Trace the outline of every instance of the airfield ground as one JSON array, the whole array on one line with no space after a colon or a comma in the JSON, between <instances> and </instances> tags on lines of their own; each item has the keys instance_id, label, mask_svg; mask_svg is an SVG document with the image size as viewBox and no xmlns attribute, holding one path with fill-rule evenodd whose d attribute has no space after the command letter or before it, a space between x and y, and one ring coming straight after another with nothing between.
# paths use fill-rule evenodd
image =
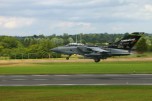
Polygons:
<instances>
[{"instance_id":1,"label":"airfield ground","mask_svg":"<svg viewBox=\"0 0 152 101\"><path fill-rule=\"evenodd\" d=\"M40 87L42 86L39 86L35 87L0 87L0 101L150 101L152 100L152 96L151 94L152 90L152 86L46 86Z\"/></svg>"},{"instance_id":2,"label":"airfield ground","mask_svg":"<svg viewBox=\"0 0 152 101\"><path fill-rule=\"evenodd\" d=\"M0 87L0 101L150 101L152 100L152 96L151 94L152 90L152 86L36 86L38 87L33 86L31 87ZM6 74L4 75L13 74L94 74L113 73L111 74L118 73L124 74L135 73L135 74L142 73L152 73L152 58L110 58L108 59L103 61L99 63L94 63L94 61L89 59L72 59L68 61L67 60L59 59L47 59L43 60L39 59L35 60L1 60L0 63L0 74Z\"/></svg>"},{"instance_id":3,"label":"airfield ground","mask_svg":"<svg viewBox=\"0 0 152 101\"><path fill-rule=\"evenodd\" d=\"M94 62L94 60L92 59L83 59L73 58L69 60L65 60L65 58L52 58L54 59L50 58L52 59L16 59L10 60L12 59L4 60L0 60L0 65L19 64L35 63L76 63L74 62L79 63ZM124 61L140 61L138 62L143 61L141 62L146 61L152 61L152 57L148 57L136 58L132 58L128 57L130 58L126 57L122 58L116 57L118 58L110 58L103 60L99 61L102 62L117 62L121 61L119 62Z\"/></svg>"},{"instance_id":4,"label":"airfield ground","mask_svg":"<svg viewBox=\"0 0 152 101\"><path fill-rule=\"evenodd\" d=\"M104 61L99 63L84 61L86 62L76 62L76 60L73 62L66 62L68 63L60 62L47 62L49 61L41 62L37 61L31 62L25 63L27 62L21 63L14 63L8 62L10 63L4 63L0 65L0 74L6 75L11 74L137 74L141 73L143 74L148 73L152 73L152 62L150 61L113 61ZM64 59L63 61L65 61Z\"/></svg>"}]
</instances>

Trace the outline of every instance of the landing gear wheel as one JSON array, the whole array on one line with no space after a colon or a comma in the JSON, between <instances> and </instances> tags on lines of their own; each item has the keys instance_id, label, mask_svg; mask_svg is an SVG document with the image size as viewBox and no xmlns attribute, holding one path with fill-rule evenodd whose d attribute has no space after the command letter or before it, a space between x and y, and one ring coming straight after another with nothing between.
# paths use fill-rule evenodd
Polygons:
<instances>
[{"instance_id":1,"label":"landing gear wheel","mask_svg":"<svg viewBox=\"0 0 152 101\"><path fill-rule=\"evenodd\" d=\"M69 57L66 57L66 60L69 60Z\"/></svg>"},{"instance_id":2,"label":"landing gear wheel","mask_svg":"<svg viewBox=\"0 0 152 101\"><path fill-rule=\"evenodd\" d=\"M100 60L99 58L95 58L94 60L96 63L101 61Z\"/></svg>"}]
</instances>

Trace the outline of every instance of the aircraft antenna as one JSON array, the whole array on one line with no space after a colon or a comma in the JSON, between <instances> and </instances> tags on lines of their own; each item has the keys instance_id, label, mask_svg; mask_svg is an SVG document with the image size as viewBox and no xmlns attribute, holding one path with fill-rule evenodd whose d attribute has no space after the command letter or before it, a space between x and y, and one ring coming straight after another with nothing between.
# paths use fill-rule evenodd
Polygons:
<instances>
[{"instance_id":1,"label":"aircraft antenna","mask_svg":"<svg viewBox=\"0 0 152 101\"><path fill-rule=\"evenodd\" d=\"M77 42L77 34L76 36L76 44Z\"/></svg>"},{"instance_id":2,"label":"aircraft antenna","mask_svg":"<svg viewBox=\"0 0 152 101\"><path fill-rule=\"evenodd\" d=\"M80 43L82 43L81 40L81 32L80 35Z\"/></svg>"}]
</instances>

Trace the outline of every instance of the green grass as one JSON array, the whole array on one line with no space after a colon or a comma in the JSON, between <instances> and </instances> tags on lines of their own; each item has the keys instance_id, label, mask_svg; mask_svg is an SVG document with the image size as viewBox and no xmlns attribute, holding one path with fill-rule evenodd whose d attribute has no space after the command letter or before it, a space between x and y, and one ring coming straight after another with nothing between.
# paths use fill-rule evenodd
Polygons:
<instances>
[{"instance_id":1,"label":"green grass","mask_svg":"<svg viewBox=\"0 0 152 101\"><path fill-rule=\"evenodd\" d=\"M0 87L0 101L152 101L152 86L41 86L33 87L35 86L31 87ZM96 63L90 62L92 63L52 63L30 64L25 64L1 65L0 68L0 74L90 74L94 73L96 74L101 73L99 74L106 73L152 73L152 62L106 62Z\"/></svg>"},{"instance_id":2,"label":"green grass","mask_svg":"<svg viewBox=\"0 0 152 101\"><path fill-rule=\"evenodd\" d=\"M30 64L24 65L26 64L16 65L1 65L0 68L0 74L94 74L117 73L123 74L132 73L152 73L152 62L106 62L96 63L90 62L92 63L50 63L34 64Z\"/></svg>"},{"instance_id":3,"label":"green grass","mask_svg":"<svg viewBox=\"0 0 152 101\"><path fill-rule=\"evenodd\" d=\"M45 86L43 87L0 87L0 101L151 101L152 99L152 93L151 95L152 90L152 86Z\"/></svg>"}]
</instances>

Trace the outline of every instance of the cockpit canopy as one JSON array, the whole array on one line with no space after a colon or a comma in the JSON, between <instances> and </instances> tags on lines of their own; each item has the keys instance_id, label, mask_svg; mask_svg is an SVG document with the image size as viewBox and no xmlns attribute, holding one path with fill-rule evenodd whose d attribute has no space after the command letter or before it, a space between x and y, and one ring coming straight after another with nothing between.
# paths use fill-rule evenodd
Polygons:
<instances>
[{"instance_id":1,"label":"cockpit canopy","mask_svg":"<svg viewBox=\"0 0 152 101\"><path fill-rule=\"evenodd\" d=\"M84 46L84 44L80 43L70 43L65 46Z\"/></svg>"}]
</instances>

